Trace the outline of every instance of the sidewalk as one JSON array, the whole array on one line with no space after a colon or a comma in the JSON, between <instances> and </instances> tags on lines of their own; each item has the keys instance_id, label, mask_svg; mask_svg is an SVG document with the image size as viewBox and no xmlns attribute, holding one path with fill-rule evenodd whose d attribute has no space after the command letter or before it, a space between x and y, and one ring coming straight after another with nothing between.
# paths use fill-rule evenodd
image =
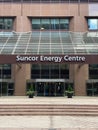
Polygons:
<instances>
[{"instance_id":1,"label":"sidewalk","mask_svg":"<svg viewBox=\"0 0 98 130\"><path fill-rule=\"evenodd\" d=\"M1 96L0 99L0 104L88 104L95 105L93 104L97 105L96 104L98 105L98 97L94 97L80 96L73 96L73 98L61 97L40 97L28 98L28 96Z\"/></svg>"},{"instance_id":2,"label":"sidewalk","mask_svg":"<svg viewBox=\"0 0 98 130\"><path fill-rule=\"evenodd\" d=\"M98 130L98 116L90 117L92 116L0 116L0 130ZM37 103L42 104L90 104L92 105L97 104L98 106L98 97L74 97L71 99L69 99L65 97L34 97L33 99L29 99L29 98L25 96L26 97L20 96L22 97L16 96L18 97L0 97L0 104L39 104Z\"/></svg>"},{"instance_id":3,"label":"sidewalk","mask_svg":"<svg viewBox=\"0 0 98 130\"><path fill-rule=\"evenodd\" d=\"M95 130L97 130L98 128L98 117L87 117L83 116L81 117L63 116L0 116L0 130L3 130L3 128L7 128L7 130L11 130L11 128L17 128L14 130L20 130L19 128L27 130L30 129L35 129L33 130L40 129L58 129L58 128L62 130L66 128L67 130L69 127L69 130L72 129L78 130L85 129L90 130L91 128Z\"/></svg>"}]
</instances>

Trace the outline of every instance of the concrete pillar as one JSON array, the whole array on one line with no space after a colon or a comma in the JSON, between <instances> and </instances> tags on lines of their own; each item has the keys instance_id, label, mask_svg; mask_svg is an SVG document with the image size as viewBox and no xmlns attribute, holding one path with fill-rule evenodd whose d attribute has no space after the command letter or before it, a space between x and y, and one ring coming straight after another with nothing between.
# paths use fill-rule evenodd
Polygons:
<instances>
[{"instance_id":1,"label":"concrete pillar","mask_svg":"<svg viewBox=\"0 0 98 130\"><path fill-rule=\"evenodd\" d=\"M17 32L28 32L32 30L30 20L27 16L18 16L16 17L15 26L16 27L15 30Z\"/></svg>"},{"instance_id":2,"label":"concrete pillar","mask_svg":"<svg viewBox=\"0 0 98 130\"><path fill-rule=\"evenodd\" d=\"M14 85L15 89L14 94L16 96L22 96L26 95L26 83L27 79L30 79L30 64L16 64L14 65L13 66L14 80Z\"/></svg>"},{"instance_id":3,"label":"concrete pillar","mask_svg":"<svg viewBox=\"0 0 98 130\"><path fill-rule=\"evenodd\" d=\"M74 87L75 95L78 96L86 96L86 81L88 78L88 65L86 64L74 64L70 66L70 78L73 79L74 83Z\"/></svg>"}]
</instances>

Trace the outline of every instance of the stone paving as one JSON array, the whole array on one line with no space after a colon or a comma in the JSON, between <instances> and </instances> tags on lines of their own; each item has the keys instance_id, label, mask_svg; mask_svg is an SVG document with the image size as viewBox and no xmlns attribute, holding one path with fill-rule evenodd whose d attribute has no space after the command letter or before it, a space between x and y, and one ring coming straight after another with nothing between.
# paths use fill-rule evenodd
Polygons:
<instances>
[{"instance_id":1,"label":"stone paving","mask_svg":"<svg viewBox=\"0 0 98 130\"><path fill-rule=\"evenodd\" d=\"M31 99L26 96L10 96L6 97L7 96L3 97L0 97L0 104L18 104L16 103L21 104L93 104L91 105L97 104L98 106L98 97L94 97L80 96L75 96L71 99L64 97L37 97L31 98Z\"/></svg>"},{"instance_id":2,"label":"stone paving","mask_svg":"<svg viewBox=\"0 0 98 130\"><path fill-rule=\"evenodd\" d=\"M0 116L0 130L98 130L98 116L90 117L92 116ZM84 104L90 104L92 105L97 104L98 106L98 97L75 97L72 99L68 99L64 97L57 98L53 97L55 98L47 97L49 98L36 97L32 99L28 99L27 97L0 97L0 104L15 104L19 103L26 104L39 104L37 103L44 104L42 103L49 104Z\"/></svg>"},{"instance_id":3,"label":"stone paving","mask_svg":"<svg viewBox=\"0 0 98 130\"><path fill-rule=\"evenodd\" d=\"M0 130L98 130L97 128L90 128L92 129L88 128L84 129L85 128L65 128L63 129L59 128L51 129L43 128L39 129L33 128L1 128Z\"/></svg>"},{"instance_id":4,"label":"stone paving","mask_svg":"<svg viewBox=\"0 0 98 130\"><path fill-rule=\"evenodd\" d=\"M67 130L67 128L72 129L90 129L88 128L98 129L98 117L82 117L84 116L80 117L64 116L50 116L52 117L48 116L0 116L0 128L7 128L11 129L12 128L16 128L27 129L27 130L31 128L40 129L51 129L49 128L54 129L58 129L58 128L62 129L66 128Z\"/></svg>"}]
</instances>

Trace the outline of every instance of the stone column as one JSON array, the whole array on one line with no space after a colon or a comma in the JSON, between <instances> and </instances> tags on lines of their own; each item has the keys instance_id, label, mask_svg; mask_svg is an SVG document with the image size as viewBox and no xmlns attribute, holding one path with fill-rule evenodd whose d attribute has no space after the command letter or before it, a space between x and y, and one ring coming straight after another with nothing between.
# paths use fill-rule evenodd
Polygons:
<instances>
[{"instance_id":1,"label":"stone column","mask_svg":"<svg viewBox=\"0 0 98 130\"><path fill-rule=\"evenodd\" d=\"M14 94L16 96L22 96L26 95L26 83L27 79L30 79L30 64L15 64L14 66L13 64L13 69L14 83L14 91L15 89Z\"/></svg>"},{"instance_id":2,"label":"stone column","mask_svg":"<svg viewBox=\"0 0 98 130\"><path fill-rule=\"evenodd\" d=\"M86 96L86 81L88 78L88 65L86 64L73 64L73 65L69 67L71 68L70 71L71 69L70 74L70 78L73 79L74 83L74 88L76 97L77 96Z\"/></svg>"},{"instance_id":3,"label":"stone column","mask_svg":"<svg viewBox=\"0 0 98 130\"><path fill-rule=\"evenodd\" d=\"M28 32L32 30L30 20L27 16L17 16L16 18L15 25L16 29L14 30L17 32Z\"/></svg>"}]
</instances>

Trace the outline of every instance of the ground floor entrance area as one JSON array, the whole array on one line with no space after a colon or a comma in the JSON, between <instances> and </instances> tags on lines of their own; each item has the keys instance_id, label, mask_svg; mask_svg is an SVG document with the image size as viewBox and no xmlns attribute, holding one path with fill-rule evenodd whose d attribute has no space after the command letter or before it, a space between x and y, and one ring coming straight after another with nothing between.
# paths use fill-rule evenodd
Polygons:
<instances>
[{"instance_id":1,"label":"ground floor entrance area","mask_svg":"<svg viewBox=\"0 0 98 130\"><path fill-rule=\"evenodd\" d=\"M65 91L68 89L69 83L73 89L73 83L70 81L66 81L66 83L63 79L59 80L55 79L57 80L53 80L49 79L51 80L47 79L49 80L46 79L45 81L41 80L36 81L38 82L33 82L27 83L27 90L32 86L33 86L36 93L36 96L64 96L65 95Z\"/></svg>"},{"instance_id":2,"label":"ground floor entrance area","mask_svg":"<svg viewBox=\"0 0 98 130\"><path fill-rule=\"evenodd\" d=\"M66 95L66 92L64 91L68 90L69 85L71 86L74 92L74 96L75 94L75 89L74 82L70 80L58 79L52 79L54 80L50 79L36 79L36 81L32 81L32 80L28 82L27 83L27 90L32 86L36 94L35 96L45 96L43 97L48 96L52 96L50 97L55 96L55 97L57 96L61 96L61 97ZM85 84L86 84L85 88L86 86L86 95L84 96L98 96L98 80L90 80L92 79L88 80Z\"/></svg>"},{"instance_id":3,"label":"ground floor entrance area","mask_svg":"<svg viewBox=\"0 0 98 130\"><path fill-rule=\"evenodd\" d=\"M41 82L36 84L37 85L36 88L37 92L37 96L63 96L64 94L64 83L60 82L49 82L43 83L45 82Z\"/></svg>"}]
</instances>

